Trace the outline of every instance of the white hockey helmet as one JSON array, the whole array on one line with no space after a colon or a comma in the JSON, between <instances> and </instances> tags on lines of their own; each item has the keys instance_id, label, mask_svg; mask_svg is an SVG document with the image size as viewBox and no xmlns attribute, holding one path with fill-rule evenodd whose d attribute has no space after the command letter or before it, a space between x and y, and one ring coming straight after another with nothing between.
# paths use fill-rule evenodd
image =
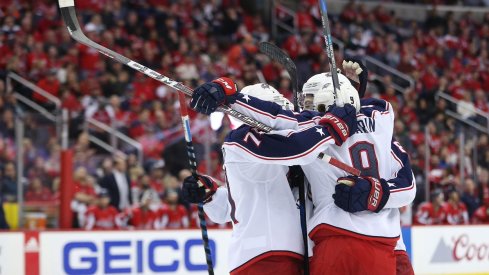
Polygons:
<instances>
[{"instance_id":1,"label":"white hockey helmet","mask_svg":"<svg viewBox=\"0 0 489 275\"><path fill-rule=\"evenodd\" d=\"M315 75L306 82L303 87L304 100L303 107L308 110L327 111L331 105L335 103L334 89L330 72ZM339 87L338 95L343 102L350 104L359 112L360 108L360 99L357 91L351 84L348 78L340 73L338 73ZM310 95L308 101L308 95ZM312 104L309 102L312 101Z\"/></svg>"},{"instance_id":2,"label":"white hockey helmet","mask_svg":"<svg viewBox=\"0 0 489 275\"><path fill-rule=\"evenodd\" d=\"M243 88L240 92L242 94L252 96L265 101L274 102L281 106L285 110L293 110L293 104L279 92L271 86L265 83L257 83L259 84L250 85Z\"/></svg>"}]
</instances>

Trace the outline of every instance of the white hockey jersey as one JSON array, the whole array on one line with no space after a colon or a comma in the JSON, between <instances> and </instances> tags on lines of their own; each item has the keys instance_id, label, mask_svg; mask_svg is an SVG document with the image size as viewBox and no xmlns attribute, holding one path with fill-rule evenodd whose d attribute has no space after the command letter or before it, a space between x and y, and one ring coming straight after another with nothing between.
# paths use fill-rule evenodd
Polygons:
<instances>
[{"instance_id":1,"label":"white hockey jersey","mask_svg":"<svg viewBox=\"0 0 489 275\"><path fill-rule=\"evenodd\" d=\"M314 215L308 223L309 232L313 234L321 228L342 234L352 234L359 237L384 241L390 244L395 243L400 234L399 215L397 208L410 203L414 198L416 190L414 180L407 155L399 144L392 140L394 113L389 103L383 100L371 99L363 99L360 113L357 117L359 130L341 146L329 146L325 153L361 170L363 175L372 176L388 180L391 194L385 207L381 212L377 213L366 211L352 214L344 211L335 205L332 199L337 178L348 175L346 173L319 160L315 160L316 152L311 152L307 146L299 146L303 152L298 152L291 150L291 144L285 143L281 144L264 140L256 139L261 147L274 147L273 151L283 151L291 154L283 154L278 158L269 150L261 150L259 154L249 154L249 148L243 148L240 158L249 158L249 161L266 164L271 163L280 163L288 165L302 164L305 173L311 185L313 199L315 206ZM250 96L251 100L237 102L232 107L265 123L280 127L284 125L293 129L299 128L308 122L301 121L301 115L279 109L271 103L266 103Z\"/></svg>"},{"instance_id":2,"label":"white hockey jersey","mask_svg":"<svg viewBox=\"0 0 489 275\"><path fill-rule=\"evenodd\" d=\"M229 221L233 221L233 231L230 246L230 250L233 255L230 259L229 266L232 272L244 268L248 265L265 257L277 255L286 255L301 259L304 251L299 214L296 202L289 186L286 175L289 169L282 156L295 162L299 160L305 163L313 161L321 151L332 145L334 141L325 128L320 126L308 127L297 130L287 130L277 131L267 134L260 133L248 126L244 125L229 133L223 145L224 162L227 180L227 194L228 203L224 203L223 194L226 190L219 190L214 195L211 202L206 203L204 208L209 217L215 222L221 223ZM278 144L286 144L292 148L287 150L274 150L279 148ZM257 162L256 157L267 156L262 162Z\"/></svg>"}]
</instances>

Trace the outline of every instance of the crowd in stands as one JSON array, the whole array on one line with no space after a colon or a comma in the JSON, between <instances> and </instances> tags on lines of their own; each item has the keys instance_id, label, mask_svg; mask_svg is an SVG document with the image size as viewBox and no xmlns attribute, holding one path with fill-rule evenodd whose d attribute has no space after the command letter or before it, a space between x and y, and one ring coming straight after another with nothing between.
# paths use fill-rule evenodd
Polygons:
<instances>
[{"instance_id":1,"label":"crowd in stands","mask_svg":"<svg viewBox=\"0 0 489 275\"><path fill-rule=\"evenodd\" d=\"M439 5L453 5L470 6L474 7L481 6L489 6L489 1L485 0L389 0L389 2L399 2L405 4L410 4Z\"/></svg>"},{"instance_id":2,"label":"crowd in stands","mask_svg":"<svg viewBox=\"0 0 489 275\"><path fill-rule=\"evenodd\" d=\"M0 188L3 201L15 201L17 197L17 176L22 178L26 202L56 202L59 198L61 148L55 134L55 127L28 112L23 119L25 126L23 175L17 175L15 163L15 115L21 106L6 89L4 79L10 70L28 79L62 101L62 106L71 112L70 147L74 153L74 168L73 177L76 187L72 208L76 215L74 226L85 228L181 228L198 226L195 207L181 201L179 188L182 181L189 174L179 115L177 94L168 87L107 58L96 51L72 40L59 16L56 1L44 0L32 4L19 1L0 2ZM397 113L395 128L396 137L410 153L419 193L413 207L414 223L467 223L474 220L487 222L487 207L489 203L489 141L487 135L467 137L466 150L468 155L475 149L479 152L477 161L466 158L465 182L460 182L458 151L458 134L465 129L444 113L447 108L458 109L443 100L435 100L435 92L442 91L465 102L468 107L458 110L461 115L476 120L474 108L489 112L487 97L489 90L488 51L489 15L482 21L475 20L468 14L457 21L451 14L430 16L425 22L405 22L381 6L370 12L361 4L348 4L340 15L332 18L332 35L346 44L345 53L336 52L339 65L343 55L372 56L413 77L416 83L414 89L396 93L388 76L379 76L381 80L370 83L368 96L380 97L391 102ZM179 80L191 87L223 75L233 77L240 87L259 82L259 73L285 96L291 97L290 81L280 66L258 54L257 42L270 40L270 31L262 17L240 1L156 1L111 0L107 1L77 1L77 8L84 33L91 39L163 74ZM297 13L299 33L274 41L284 48L297 64L301 83L314 74L328 70L328 61L323 49L317 1L303 2ZM220 147L226 134L234 125L226 116L217 130L212 128L208 118L191 112L191 122L200 171L224 182ZM133 149L122 148L122 152L109 153L89 142L92 135L108 141L108 135L97 128L79 127L88 117L114 127L144 145L144 162L140 164ZM430 147L429 176L431 198L424 197L425 140ZM14 92L22 93L52 112L53 106L45 97L14 86ZM449 200L438 201L444 193ZM429 129L429 138L425 136L425 128ZM440 205L445 214L438 214Z\"/></svg>"}]
</instances>

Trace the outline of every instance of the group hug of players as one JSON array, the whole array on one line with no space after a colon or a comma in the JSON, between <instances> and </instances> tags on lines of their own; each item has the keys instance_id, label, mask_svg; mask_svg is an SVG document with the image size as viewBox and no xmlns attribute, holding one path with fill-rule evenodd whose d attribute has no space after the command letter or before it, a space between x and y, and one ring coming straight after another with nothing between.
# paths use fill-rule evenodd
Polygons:
<instances>
[{"instance_id":1,"label":"group hug of players","mask_svg":"<svg viewBox=\"0 0 489 275\"><path fill-rule=\"evenodd\" d=\"M310 274L374 275L414 274L401 235L399 208L412 202L416 191L415 182L407 153L393 137L394 113L390 103L380 99L364 98L367 70L359 61L343 61L344 75L339 73L339 89L336 94L345 103L343 107L336 106L331 73L321 73L310 78L303 86L301 98L302 113L293 112L291 103L272 87L261 83L238 89L232 79L222 77L195 88L190 105L196 111L208 115L224 104L273 128L271 132L265 133L246 125L242 125L228 134L222 147L226 177L226 182L222 184L205 175L192 176L185 179L182 189L183 198L193 203L203 202L205 212L212 221L219 223L233 222L233 230L229 250L229 270L232 275L254 274L271 274L292 275L303 274L304 247L298 208L296 203L297 190L291 190L288 178L289 166L300 165L304 173L307 193L307 231L309 239L309 252ZM352 176L318 158L319 154L326 154L360 170L361 176ZM355 74L360 80L360 88L347 77Z\"/></svg>"}]
</instances>

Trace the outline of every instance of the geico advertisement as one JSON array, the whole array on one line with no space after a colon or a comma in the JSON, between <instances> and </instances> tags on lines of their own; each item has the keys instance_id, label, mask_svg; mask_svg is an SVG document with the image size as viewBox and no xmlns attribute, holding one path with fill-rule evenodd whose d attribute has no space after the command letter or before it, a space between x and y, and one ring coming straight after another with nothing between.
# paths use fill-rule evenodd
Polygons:
<instances>
[{"instance_id":1,"label":"geico advertisement","mask_svg":"<svg viewBox=\"0 0 489 275\"><path fill-rule=\"evenodd\" d=\"M2 232L0 235L0 275L24 274L24 233L12 233Z\"/></svg>"},{"instance_id":2,"label":"geico advertisement","mask_svg":"<svg viewBox=\"0 0 489 275\"><path fill-rule=\"evenodd\" d=\"M420 226L412 227L412 246L413 266L417 275L422 274L489 274L489 227L473 225L475 226L442 226L424 227Z\"/></svg>"},{"instance_id":3,"label":"geico advertisement","mask_svg":"<svg viewBox=\"0 0 489 275\"><path fill-rule=\"evenodd\" d=\"M200 230L165 230L163 231L125 231L71 232L44 232L40 234L40 275L67 274L164 274L208 274L204 251L202 243ZM210 230L209 235L209 240L214 268L216 274L227 274L227 249L231 231L225 230Z\"/></svg>"}]
</instances>

